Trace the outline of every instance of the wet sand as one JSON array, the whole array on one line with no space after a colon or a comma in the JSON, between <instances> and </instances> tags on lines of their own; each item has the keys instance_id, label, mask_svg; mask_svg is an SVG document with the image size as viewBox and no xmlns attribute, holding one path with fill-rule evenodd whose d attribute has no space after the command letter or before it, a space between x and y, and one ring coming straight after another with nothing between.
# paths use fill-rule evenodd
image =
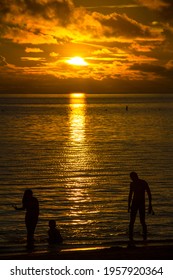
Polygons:
<instances>
[{"instance_id":1,"label":"wet sand","mask_svg":"<svg viewBox=\"0 0 173 280\"><path fill-rule=\"evenodd\" d=\"M136 246L119 246L115 245L111 246L106 246L71 248L56 248L49 250L40 251L38 250L18 252L6 252L0 253L0 259L7 260L173 260L173 242L155 242L157 243L141 244L136 244Z\"/></svg>"}]
</instances>

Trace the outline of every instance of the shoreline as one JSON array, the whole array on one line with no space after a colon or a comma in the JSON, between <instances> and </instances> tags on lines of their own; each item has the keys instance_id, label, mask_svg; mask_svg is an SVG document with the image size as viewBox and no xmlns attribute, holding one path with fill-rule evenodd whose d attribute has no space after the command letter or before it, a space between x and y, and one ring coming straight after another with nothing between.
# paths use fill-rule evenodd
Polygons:
<instances>
[{"instance_id":1,"label":"shoreline","mask_svg":"<svg viewBox=\"0 0 173 280\"><path fill-rule=\"evenodd\" d=\"M137 241L134 246L129 246L128 242L121 244L109 245L107 244L95 246L67 247L63 246L59 246L52 247L45 249L40 249L36 247L31 251L24 249L21 251L9 251L0 252L0 259L3 260L173 260L173 240L156 240L154 241L150 241L147 243Z\"/></svg>"}]
</instances>

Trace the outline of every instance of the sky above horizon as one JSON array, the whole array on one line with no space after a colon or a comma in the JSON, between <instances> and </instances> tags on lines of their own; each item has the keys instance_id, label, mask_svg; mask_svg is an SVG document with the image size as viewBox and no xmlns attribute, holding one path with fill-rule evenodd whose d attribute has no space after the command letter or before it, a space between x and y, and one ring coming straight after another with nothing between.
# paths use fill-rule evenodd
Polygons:
<instances>
[{"instance_id":1,"label":"sky above horizon","mask_svg":"<svg viewBox=\"0 0 173 280\"><path fill-rule=\"evenodd\" d=\"M172 81L173 71L173 0L88 0L1 0L0 7L0 94L26 94L31 93L36 94L40 93L47 94L76 92L99 93L173 93L173 85Z\"/></svg>"}]
</instances>

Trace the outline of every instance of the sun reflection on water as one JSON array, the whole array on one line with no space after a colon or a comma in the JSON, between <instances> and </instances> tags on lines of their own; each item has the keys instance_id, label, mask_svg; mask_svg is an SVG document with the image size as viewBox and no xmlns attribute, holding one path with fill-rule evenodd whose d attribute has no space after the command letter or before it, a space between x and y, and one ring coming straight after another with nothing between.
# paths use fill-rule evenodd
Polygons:
<instances>
[{"instance_id":1,"label":"sun reflection on water","mask_svg":"<svg viewBox=\"0 0 173 280\"><path fill-rule=\"evenodd\" d=\"M70 125L70 136L72 144L78 142L76 143L81 144L84 142L85 138L85 98L85 94L83 93L71 93L70 96L70 121L69 119Z\"/></svg>"},{"instance_id":2,"label":"sun reflection on water","mask_svg":"<svg viewBox=\"0 0 173 280\"><path fill-rule=\"evenodd\" d=\"M68 155L68 160L67 164L71 167L70 172L73 172L74 176L68 181L66 183L67 198L70 203L69 215L72 219L72 224L75 223L77 218L78 223L82 222L81 217L89 215L86 207L88 201L92 201L90 195L85 187L87 181L86 172L88 165L88 147L86 143L86 122L85 117L86 119L86 113L85 94L81 93L71 93L70 96L70 102L69 107L70 105L69 116L69 133L70 131L69 138ZM75 162L73 161L75 157Z\"/></svg>"},{"instance_id":3,"label":"sun reflection on water","mask_svg":"<svg viewBox=\"0 0 173 280\"><path fill-rule=\"evenodd\" d=\"M71 113L70 114L70 137L72 142L76 142L81 143L85 140L85 104L70 104Z\"/></svg>"}]
</instances>

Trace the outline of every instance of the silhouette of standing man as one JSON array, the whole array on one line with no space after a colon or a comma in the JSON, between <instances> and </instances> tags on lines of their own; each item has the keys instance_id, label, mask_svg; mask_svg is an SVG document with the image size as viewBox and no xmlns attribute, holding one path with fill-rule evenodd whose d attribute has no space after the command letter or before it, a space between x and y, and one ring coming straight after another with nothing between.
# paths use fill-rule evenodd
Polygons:
<instances>
[{"instance_id":1,"label":"silhouette of standing man","mask_svg":"<svg viewBox=\"0 0 173 280\"><path fill-rule=\"evenodd\" d=\"M20 207L20 208L13 205L13 207L17 210L26 210L25 219L25 223L27 231L27 244L28 246L32 246L34 242L34 234L36 226L38 221L39 211L39 204L37 198L34 197L33 194L32 190L28 189L24 192L22 203L22 207Z\"/></svg>"},{"instance_id":2,"label":"silhouette of standing man","mask_svg":"<svg viewBox=\"0 0 173 280\"><path fill-rule=\"evenodd\" d=\"M147 192L149 201L149 205L148 212L152 214L152 205L151 201L152 199L150 189L147 182L145 180L139 179L139 178L136 172L131 172L130 175L131 180L132 178L132 182L130 184L130 188L128 200L128 212L130 212L129 234L129 236L130 241L133 241L133 230L137 212L139 211L140 219L141 224L143 229L143 239L147 241L147 226L145 222L145 192Z\"/></svg>"}]
</instances>

